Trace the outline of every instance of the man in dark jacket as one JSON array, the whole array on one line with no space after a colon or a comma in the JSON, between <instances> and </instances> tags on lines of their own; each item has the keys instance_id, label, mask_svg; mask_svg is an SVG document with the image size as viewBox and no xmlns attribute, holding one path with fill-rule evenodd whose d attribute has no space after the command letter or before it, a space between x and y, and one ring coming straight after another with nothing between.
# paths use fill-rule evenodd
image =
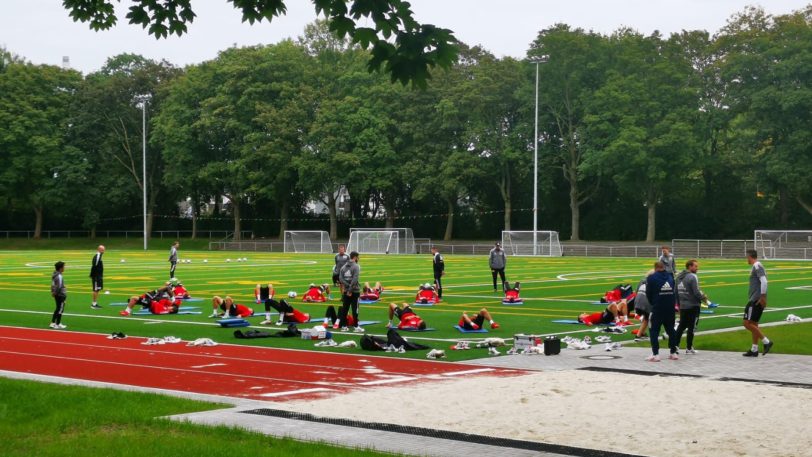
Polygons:
<instances>
[{"instance_id":1,"label":"man in dark jacket","mask_svg":"<svg viewBox=\"0 0 812 457\"><path fill-rule=\"evenodd\" d=\"M432 246L431 249L433 256L433 271L435 286L437 290L438 298L442 298L442 282L441 278L445 275L444 266L444 261L443 257L436 246Z\"/></svg>"},{"instance_id":2,"label":"man in dark jacket","mask_svg":"<svg viewBox=\"0 0 812 457\"><path fill-rule=\"evenodd\" d=\"M103 287L103 262L102 257L105 251L105 247L103 245L99 245L97 251L92 260L90 275L92 283L92 301L91 308L96 309L101 309L101 306L97 304L99 292Z\"/></svg>"},{"instance_id":3,"label":"man in dark jacket","mask_svg":"<svg viewBox=\"0 0 812 457\"><path fill-rule=\"evenodd\" d=\"M504 285L506 281L505 275L506 259L506 255L499 242L497 242L494 248L490 250L489 257L489 266L492 272L493 284L493 289L495 293L497 290L497 275L499 275L501 279L500 284L503 284L503 293L504 291Z\"/></svg>"},{"instance_id":4,"label":"man in dark jacket","mask_svg":"<svg viewBox=\"0 0 812 457\"><path fill-rule=\"evenodd\" d=\"M652 354L647 360L653 362L659 362L659 336L660 326L664 326L665 330L669 337L670 354L669 359L678 361L676 335L674 330L675 318L675 289L673 276L666 272L665 265L658 260L654 266L655 272L646 279L646 297L651 305L650 322L650 338Z\"/></svg>"},{"instance_id":5,"label":"man in dark jacket","mask_svg":"<svg viewBox=\"0 0 812 457\"><path fill-rule=\"evenodd\" d=\"M364 333L363 329L359 324L358 302L360 297L361 290L360 279L359 253L354 251L349 254L349 261L344 265L339 273L339 280L342 287L342 307L338 314L338 318L340 323L341 331L349 331L347 316L351 310L355 325L355 332Z\"/></svg>"}]
</instances>

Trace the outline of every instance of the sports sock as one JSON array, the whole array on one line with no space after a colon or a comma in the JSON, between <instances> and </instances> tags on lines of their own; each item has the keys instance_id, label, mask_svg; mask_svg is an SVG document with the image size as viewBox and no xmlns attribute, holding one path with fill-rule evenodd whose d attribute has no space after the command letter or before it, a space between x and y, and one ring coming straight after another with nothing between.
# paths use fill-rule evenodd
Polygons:
<instances>
[{"instance_id":1,"label":"sports sock","mask_svg":"<svg viewBox=\"0 0 812 457\"><path fill-rule=\"evenodd\" d=\"M285 315L285 313L284 312L280 312L279 317L279 321L284 321Z\"/></svg>"},{"instance_id":2,"label":"sports sock","mask_svg":"<svg viewBox=\"0 0 812 457\"><path fill-rule=\"evenodd\" d=\"M763 344L769 344L770 342L770 340L765 336L762 340Z\"/></svg>"},{"instance_id":3,"label":"sports sock","mask_svg":"<svg viewBox=\"0 0 812 457\"><path fill-rule=\"evenodd\" d=\"M270 312L266 312L265 314L266 320L270 320L271 319L270 316Z\"/></svg>"},{"instance_id":4,"label":"sports sock","mask_svg":"<svg viewBox=\"0 0 812 457\"><path fill-rule=\"evenodd\" d=\"M758 352L758 344L755 344L751 345L751 351L754 352Z\"/></svg>"},{"instance_id":5,"label":"sports sock","mask_svg":"<svg viewBox=\"0 0 812 457\"><path fill-rule=\"evenodd\" d=\"M492 326L494 323L494 322L495 321L491 320L489 321Z\"/></svg>"},{"instance_id":6,"label":"sports sock","mask_svg":"<svg viewBox=\"0 0 812 457\"><path fill-rule=\"evenodd\" d=\"M95 301L93 301L92 304L93 305L95 306L96 304L97 306L97 302Z\"/></svg>"}]
</instances>

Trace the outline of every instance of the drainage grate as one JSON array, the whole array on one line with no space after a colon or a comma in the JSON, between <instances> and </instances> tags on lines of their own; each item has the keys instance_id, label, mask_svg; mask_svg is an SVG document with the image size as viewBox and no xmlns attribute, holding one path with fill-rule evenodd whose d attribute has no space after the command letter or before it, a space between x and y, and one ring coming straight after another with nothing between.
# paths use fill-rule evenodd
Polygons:
<instances>
[{"instance_id":1,"label":"drainage grate","mask_svg":"<svg viewBox=\"0 0 812 457\"><path fill-rule=\"evenodd\" d=\"M692 378L703 378L706 376L680 373L673 373L649 371L640 370L624 369L601 367L583 367L578 370L600 372L607 372L638 375L651 376L687 377Z\"/></svg>"},{"instance_id":2,"label":"drainage grate","mask_svg":"<svg viewBox=\"0 0 812 457\"><path fill-rule=\"evenodd\" d=\"M253 410L242 411L242 413L319 423L381 431L472 443L507 448L511 448L543 452L554 453L562 455L588 457L638 457L634 455L607 451L581 448L505 438L484 436L480 434L473 434L393 424L373 422L364 422L355 420L315 416L311 414L265 408Z\"/></svg>"}]
</instances>

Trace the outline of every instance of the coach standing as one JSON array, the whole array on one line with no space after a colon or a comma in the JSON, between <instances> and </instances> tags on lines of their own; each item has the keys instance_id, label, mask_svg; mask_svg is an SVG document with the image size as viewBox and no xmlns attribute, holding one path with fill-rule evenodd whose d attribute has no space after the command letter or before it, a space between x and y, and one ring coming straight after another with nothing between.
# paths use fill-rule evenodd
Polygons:
<instances>
[{"instance_id":1,"label":"coach standing","mask_svg":"<svg viewBox=\"0 0 812 457\"><path fill-rule=\"evenodd\" d=\"M99 245L97 249L97 253L93 256L90 273L90 277L92 282L92 300L91 309L101 309L102 307L97 303L99 292L103 287L103 262L102 257L105 251L105 247L103 245Z\"/></svg>"},{"instance_id":2,"label":"coach standing","mask_svg":"<svg viewBox=\"0 0 812 457\"><path fill-rule=\"evenodd\" d=\"M66 287L64 283L63 275L65 264L65 262L59 261L55 263L55 270L52 275L51 290L51 294L54 298L56 307L52 317L52 321L49 326L53 329L64 329L68 327L60 322L63 314L66 300Z\"/></svg>"},{"instance_id":3,"label":"coach standing","mask_svg":"<svg viewBox=\"0 0 812 457\"><path fill-rule=\"evenodd\" d=\"M752 334L752 342L750 350L744 353L743 356L750 357L758 357L758 343L761 339L763 346L763 355L766 355L772 348L773 342L763 334L759 327L759 322L764 309L767 305L767 281L766 272L762 264L757 259L757 251L753 250L747 250L747 262L752 266L749 278L748 302L745 308L744 315L743 325Z\"/></svg>"},{"instance_id":4,"label":"coach standing","mask_svg":"<svg viewBox=\"0 0 812 457\"><path fill-rule=\"evenodd\" d=\"M442 298L442 282L441 278L445 275L444 261L443 257L439 252L437 246L432 246L431 250L433 254L433 271L435 286L437 289L438 298Z\"/></svg>"},{"instance_id":5,"label":"coach standing","mask_svg":"<svg viewBox=\"0 0 812 457\"><path fill-rule=\"evenodd\" d=\"M177 250L179 246L179 241L175 241L172 245L170 249L169 261L171 266L170 267L169 278L171 279L175 277L175 271L178 260L178 252Z\"/></svg>"},{"instance_id":6,"label":"coach standing","mask_svg":"<svg viewBox=\"0 0 812 457\"><path fill-rule=\"evenodd\" d=\"M501 247L500 243L496 242L494 248L490 250L489 257L489 266L492 272L493 284L493 289L495 293L497 290L497 275L499 275L501 280L500 285L501 283L504 293L506 278L505 279L506 256L505 252Z\"/></svg>"},{"instance_id":7,"label":"coach standing","mask_svg":"<svg viewBox=\"0 0 812 457\"><path fill-rule=\"evenodd\" d=\"M660 326L664 327L669 339L670 354L669 359L678 361L676 336L674 327L675 319L675 289L673 276L666 272L666 266L659 260L655 265L655 272L646 278L646 297L651 305L650 322L650 338L652 355L645 360L653 362L659 362L659 336Z\"/></svg>"},{"instance_id":8,"label":"coach standing","mask_svg":"<svg viewBox=\"0 0 812 457\"><path fill-rule=\"evenodd\" d=\"M342 331L348 331L348 314L351 309L355 324L355 332L363 332L364 330L360 325L358 309L358 303L360 296L361 289L360 284L360 267L358 264L359 254L354 251L349 254L349 261L346 262L339 273L339 279L342 286L342 307L338 315L340 325Z\"/></svg>"}]
</instances>

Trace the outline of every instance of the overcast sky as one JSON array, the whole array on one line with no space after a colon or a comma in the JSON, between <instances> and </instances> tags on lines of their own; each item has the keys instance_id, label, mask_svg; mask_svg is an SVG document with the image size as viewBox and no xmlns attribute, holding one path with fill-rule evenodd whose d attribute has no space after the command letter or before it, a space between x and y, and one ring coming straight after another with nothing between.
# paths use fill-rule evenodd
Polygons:
<instances>
[{"instance_id":1,"label":"overcast sky","mask_svg":"<svg viewBox=\"0 0 812 457\"><path fill-rule=\"evenodd\" d=\"M86 73L99 69L108 57L124 52L137 53L153 59L163 59L180 66L214 58L218 51L233 45L269 44L301 35L305 25L316 18L312 0L287 0L288 14L268 23L250 25L241 23L239 12L225 0L195 0L193 4L197 17L185 36L159 40L150 37L142 28L126 24L126 0L119 7L119 24L109 31L92 32L86 24L72 22L60 0L0 0L0 45L34 63L61 64L63 56L69 56L72 67ZM713 32L724 26L728 18L748 5L761 4L770 14L784 14L802 8L812 0L763 0L759 2L739 0L410 0L417 20L452 29L460 40L471 45L479 45L499 56L523 57L538 31L557 23L563 23L608 34L624 25L646 34L656 30L666 34L683 30L703 29Z\"/></svg>"}]
</instances>

